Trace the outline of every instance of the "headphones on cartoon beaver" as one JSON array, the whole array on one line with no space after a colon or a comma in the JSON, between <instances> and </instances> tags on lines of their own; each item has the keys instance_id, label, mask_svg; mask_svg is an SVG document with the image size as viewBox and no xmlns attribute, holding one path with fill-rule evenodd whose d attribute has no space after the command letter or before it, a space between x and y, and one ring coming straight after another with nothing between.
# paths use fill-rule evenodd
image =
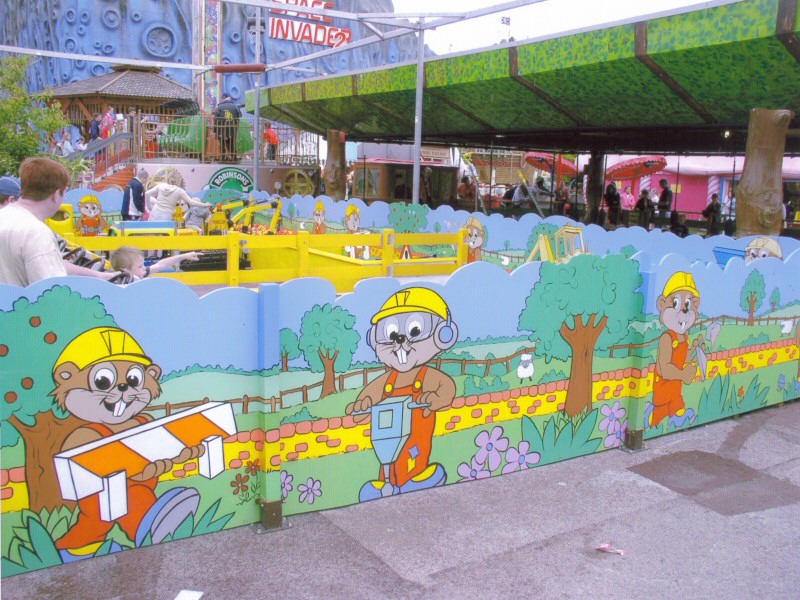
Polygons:
<instances>
[{"instance_id":1,"label":"headphones on cartoon beaver","mask_svg":"<svg viewBox=\"0 0 800 600\"><path fill-rule=\"evenodd\" d=\"M451 314L448 307L446 310L446 321L437 325L434 330L437 336L437 346L442 347L448 347L456 334L451 319ZM367 345L373 350L375 350L375 346L373 338L373 332L377 337L377 323L371 326L367 334Z\"/></svg>"}]
</instances>

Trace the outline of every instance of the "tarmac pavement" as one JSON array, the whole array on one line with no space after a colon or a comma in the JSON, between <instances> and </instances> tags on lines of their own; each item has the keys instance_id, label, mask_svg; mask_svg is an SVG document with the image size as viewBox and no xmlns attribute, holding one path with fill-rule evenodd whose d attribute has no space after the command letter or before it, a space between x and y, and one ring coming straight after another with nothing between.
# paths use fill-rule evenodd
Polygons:
<instances>
[{"instance_id":1,"label":"tarmac pavement","mask_svg":"<svg viewBox=\"0 0 800 600\"><path fill-rule=\"evenodd\" d=\"M1 580L4 600L39 598L129 600L303 598L349 599L623 598L800 598L799 542L800 502L800 401L648 441L646 450L631 454L618 449L517 473L324 512L286 518L286 527L265 534L250 526L48 569ZM595 550L602 543L624 551L626 556Z\"/></svg>"}]
</instances>

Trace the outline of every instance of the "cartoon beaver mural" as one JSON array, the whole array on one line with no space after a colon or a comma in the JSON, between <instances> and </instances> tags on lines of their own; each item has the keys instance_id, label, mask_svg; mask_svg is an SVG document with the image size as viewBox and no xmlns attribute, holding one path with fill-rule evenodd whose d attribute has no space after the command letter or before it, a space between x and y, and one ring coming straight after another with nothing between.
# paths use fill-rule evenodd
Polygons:
<instances>
[{"instance_id":1,"label":"cartoon beaver mural","mask_svg":"<svg viewBox=\"0 0 800 600\"><path fill-rule=\"evenodd\" d=\"M355 415L356 422L371 419L371 436L374 448L383 467L378 479L364 483L358 498L362 501L444 485L447 476L442 465L430 462L436 412L450 407L455 397L456 387L452 377L427 365L438 353L453 347L459 332L446 303L438 294L427 288L413 287L393 294L372 318L368 338L369 344L389 370L365 386L355 401L346 407L346 413Z\"/></svg>"}]
</instances>

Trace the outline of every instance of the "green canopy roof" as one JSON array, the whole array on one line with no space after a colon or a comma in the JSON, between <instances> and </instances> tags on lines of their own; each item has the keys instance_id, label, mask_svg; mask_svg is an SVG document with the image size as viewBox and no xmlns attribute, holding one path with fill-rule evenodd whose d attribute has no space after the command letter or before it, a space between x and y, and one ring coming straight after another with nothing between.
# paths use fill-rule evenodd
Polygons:
<instances>
[{"instance_id":1,"label":"green canopy roof","mask_svg":"<svg viewBox=\"0 0 800 600\"><path fill-rule=\"evenodd\" d=\"M650 152L724 152L744 149L749 111L753 108L790 109L800 114L800 32L799 0L746 0L736 3L653 20L537 41L506 44L487 50L439 58L426 58L423 115L423 141L450 145ZM350 75L317 79L274 87L261 94L262 116L322 134L328 129L346 130L349 140L413 142L416 72L415 63ZM787 152L800 152L800 136L788 136ZM246 94L247 110L254 110L255 100L253 91Z\"/></svg>"}]
</instances>

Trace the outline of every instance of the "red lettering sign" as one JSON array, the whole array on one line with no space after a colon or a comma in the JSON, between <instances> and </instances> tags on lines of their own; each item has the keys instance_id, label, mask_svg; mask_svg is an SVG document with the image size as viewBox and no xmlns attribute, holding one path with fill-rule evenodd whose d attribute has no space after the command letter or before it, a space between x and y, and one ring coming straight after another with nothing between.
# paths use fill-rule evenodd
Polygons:
<instances>
[{"instance_id":1,"label":"red lettering sign","mask_svg":"<svg viewBox=\"0 0 800 600\"><path fill-rule=\"evenodd\" d=\"M338 47L350 43L352 39L352 30L325 25L318 22L304 22L275 17L270 20L270 37L275 38L334 47ZM294 0L301 2L305 0Z\"/></svg>"}]
</instances>

